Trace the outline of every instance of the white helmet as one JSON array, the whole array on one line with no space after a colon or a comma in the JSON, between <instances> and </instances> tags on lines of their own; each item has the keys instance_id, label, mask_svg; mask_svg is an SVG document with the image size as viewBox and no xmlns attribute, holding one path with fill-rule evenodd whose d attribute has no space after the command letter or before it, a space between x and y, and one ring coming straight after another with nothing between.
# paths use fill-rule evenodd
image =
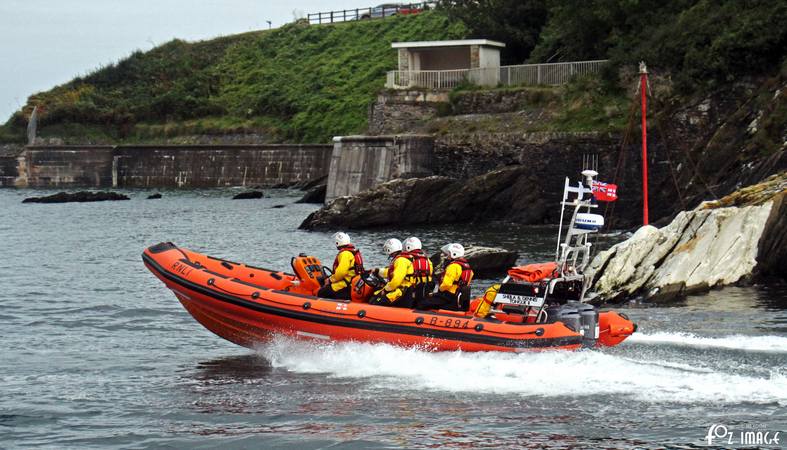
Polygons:
<instances>
[{"instance_id":1,"label":"white helmet","mask_svg":"<svg viewBox=\"0 0 787 450\"><path fill-rule=\"evenodd\" d=\"M460 244L456 243L451 243L442 247L441 251L445 257L452 259L461 258L465 255L465 251L464 247Z\"/></svg>"},{"instance_id":2,"label":"white helmet","mask_svg":"<svg viewBox=\"0 0 787 450\"><path fill-rule=\"evenodd\" d=\"M420 240L416 237L408 237L404 242L404 247L405 251L409 252L415 250L421 250L422 248L422 244Z\"/></svg>"},{"instance_id":3,"label":"white helmet","mask_svg":"<svg viewBox=\"0 0 787 450\"><path fill-rule=\"evenodd\" d=\"M335 240L335 245L338 247L346 246L351 244L351 240L349 236L349 235L344 232L337 232L331 237Z\"/></svg>"},{"instance_id":4,"label":"white helmet","mask_svg":"<svg viewBox=\"0 0 787 450\"><path fill-rule=\"evenodd\" d=\"M401 241L395 238L391 238L386 241L383 246L384 252L389 256L396 252L401 252L403 247Z\"/></svg>"}]
</instances>

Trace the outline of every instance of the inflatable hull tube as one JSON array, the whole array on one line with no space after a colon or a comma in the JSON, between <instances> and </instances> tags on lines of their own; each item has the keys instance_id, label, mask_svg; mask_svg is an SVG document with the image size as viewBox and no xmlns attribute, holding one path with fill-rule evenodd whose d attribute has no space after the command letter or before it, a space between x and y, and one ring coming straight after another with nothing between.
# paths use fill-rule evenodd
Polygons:
<instances>
[{"instance_id":1,"label":"inflatable hull tube","mask_svg":"<svg viewBox=\"0 0 787 450\"><path fill-rule=\"evenodd\" d=\"M184 249L168 242L149 247L142 255L145 266L171 290L189 313L208 330L233 343L252 348L278 334L310 339L344 341L377 342L442 351L484 351L573 350L582 347L583 337L560 322L547 324L508 323L492 319L480 319L461 313L446 311L422 311L324 299L314 296L314 283L303 283L296 275L214 258ZM605 345L612 345L620 336L619 328L624 325L614 320L605 320L603 313L599 320L601 326L615 327L615 335L608 331Z\"/></svg>"}]
</instances>

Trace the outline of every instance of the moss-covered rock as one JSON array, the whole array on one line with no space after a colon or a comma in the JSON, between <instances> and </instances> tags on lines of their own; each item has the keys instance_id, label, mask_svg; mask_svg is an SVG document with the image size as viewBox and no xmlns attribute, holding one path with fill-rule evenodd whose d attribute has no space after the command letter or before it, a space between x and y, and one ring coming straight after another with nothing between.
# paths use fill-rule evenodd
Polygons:
<instances>
[{"instance_id":1,"label":"moss-covered rock","mask_svg":"<svg viewBox=\"0 0 787 450\"><path fill-rule=\"evenodd\" d=\"M779 195L783 195L787 188L787 171L772 175L760 183L742 188L715 201L706 202L700 207L703 209L711 209L734 206L739 207L745 206L760 205L772 200Z\"/></svg>"}]
</instances>

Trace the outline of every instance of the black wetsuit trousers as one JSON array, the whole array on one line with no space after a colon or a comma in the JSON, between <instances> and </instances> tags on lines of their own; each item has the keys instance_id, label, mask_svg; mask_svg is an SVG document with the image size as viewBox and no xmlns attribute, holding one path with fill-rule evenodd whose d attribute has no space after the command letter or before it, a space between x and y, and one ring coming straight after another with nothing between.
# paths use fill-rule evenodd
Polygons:
<instances>
[{"instance_id":1,"label":"black wetsuit trousers","mask_svg":"<svg viewBox=\"0 0 787 450\"><path fill-rule=\"evenodd\" d=\"M404 291L401 297L399 297L395 302L391 303L382 295L380 295L373 297L369 300L369 304L376 305L388 306L414 309L415 302L412 287L407 287Z\"/></svg>"},{"instance_id":2,"label":"black wetsuit trousers","mask_svg":"<svg viewBox=\"0 0 787 450\"><path fill-rule=\"evenodd\" d=\"M350 285L346 286L338 291L333 290L330 284L328 284L319 289L317 294L320 298L333 299L350 300L351 296Z\"/></svg>"},{"instance_id":3,"label":"black wetsuit trousers","mask_svg":"<svg viewBox=\"0 0 787 450\"><path fill-rule=\"evenodd\" d=\"M461 310L457 302L457 297L449 292L438 292L424 298L418 303L417 308L422 310L441 309L459 311Z\"/></svg>"}]
</instances>

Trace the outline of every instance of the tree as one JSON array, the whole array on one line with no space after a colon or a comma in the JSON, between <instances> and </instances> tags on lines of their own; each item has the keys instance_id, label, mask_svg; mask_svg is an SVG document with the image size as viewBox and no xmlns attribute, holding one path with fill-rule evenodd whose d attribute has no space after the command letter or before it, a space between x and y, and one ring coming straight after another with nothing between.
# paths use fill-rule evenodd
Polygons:
<instances>
[{"instance_id":1,"label":"tree","mask_svg":"<svg viewBox=\"0 0 787 450\"><path fill-rule=\"evenodd\" d=\"M501 41L507 45L503 53L502 64L520 64L524 62L538 42L540 33L547 20L547 0L447 0L440 2L440 6L451 18L460 20L465 23L470 32L469 38L483 38Z\"/></svg>"}]
</instances>

